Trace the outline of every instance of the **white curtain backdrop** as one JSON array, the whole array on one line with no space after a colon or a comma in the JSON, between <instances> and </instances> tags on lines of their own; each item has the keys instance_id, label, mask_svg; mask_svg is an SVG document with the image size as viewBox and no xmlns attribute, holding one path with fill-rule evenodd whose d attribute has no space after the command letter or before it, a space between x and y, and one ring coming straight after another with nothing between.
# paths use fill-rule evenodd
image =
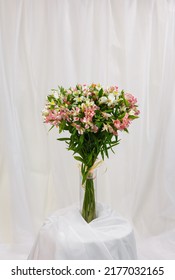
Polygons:
<instances>
[{"instance_id":1,"label":"white curtain backdrop","mask_svg":"<svg viewBox=\"0 0 175 280\"><path fill-rule=\"evenodd\" d=\"M116 154L110 154L110 159L105 162L99 171L98 180L98 200L108 204L132 222L135 230L139 259L175 259L175 134L174 130L175 116L175 1L167 0L22 0L0 0L0 259L26 259L37 233L45 218L54 211L79 201L79 173L77 164L65 144L56 140L58 133L55 129L48 133L49 127L43 124L41 114L49 89L61 85L68 87L77 83L100 83L104 86L117 84L120 88L132 93L138 98L141 115L131 126L129 134L120 134L121 144L115 148Z\"/></svg>"}]
</instances>

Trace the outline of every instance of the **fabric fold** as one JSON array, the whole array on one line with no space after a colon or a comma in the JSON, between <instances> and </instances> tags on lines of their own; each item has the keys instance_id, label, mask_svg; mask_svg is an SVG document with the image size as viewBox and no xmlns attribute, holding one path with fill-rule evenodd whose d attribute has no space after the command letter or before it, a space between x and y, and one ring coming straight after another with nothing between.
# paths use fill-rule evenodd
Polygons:
<instances>
[{"instance_id":1,"label":"fabric fold","mask_svg":"<svg viewBox=\"0 0 175 280\"><path fill-rule=\"evenodd\" d=\"M39 232L37 238L28 258L29 259L60 259L64 260L69 259L73 260L78 259L89 259L93 260L97 259L101 260L106 259L110 260L115 259L135 259L137 258L134 234L131 226L129 222L105 205L97 204L97 218L90 223L89 224L83 219L79 210L75 205L57 211L46 220Z\"/></svg>"}]
</instances>

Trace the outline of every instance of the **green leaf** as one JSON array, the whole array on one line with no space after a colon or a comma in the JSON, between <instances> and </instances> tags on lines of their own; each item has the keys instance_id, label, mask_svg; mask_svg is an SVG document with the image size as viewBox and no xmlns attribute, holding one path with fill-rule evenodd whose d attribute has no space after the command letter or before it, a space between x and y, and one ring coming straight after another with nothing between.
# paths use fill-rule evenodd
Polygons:
<instances>
[{"instance_id":1,"label":"green leaf","mask_svg":"<svg viewBox=\"0 0 175 280\"><path fill-rule=\"evenodd\" d=\"M57 140L62 141L67 141L71 139L69 138L57 138Z\"/></svg>"},{"instance_id":2,"label":"green leaf","mask_svg":"<svg viewBox=\"0 0 175 280\"><path fill-rule=\"evenodd\" d=\"M83 144L84 138L84 136L82 134L80 137L80 144Z\"/></svg>"},{"instance_id":3,"label":"green leaf","mask_svg":"<svg viewBox=\"0 0 175 280\"><path fill-rule=\"evenodd\" d=\"M104 148L104 152L108 159L109 156L108 154L108 150L105 144L103 147Z\"/></svg>"},{"instance_id":4,"label":"green leaf","mask_svg":"<svg viewBox=\"0 0 175 280\"><path fill-rule=\"evenodd\" d=\"M93 154L91 152L90 155L88 157L87 165L89 165L92 159Z\"/></svg>"},{"instance_id":5,"label":"green leaf","mask_svg":"<svg viewBox=\"0 0 175 280\"><path fill-rule=\"evenodd\" d=\"M96 122L97 127L100 128L102 126L103 122Z\"/></svg>"},{"instance_id":6,"label":"green leaf","mask_svg":"<svg viewBox=\"0 0 175 280\"><path fill-rule=\"evenodd\" d=\"M138 116L130 115L129 114L129 119L135 119L140 118Z\"/></svg>"},{"instance_id":7,"label":"green leaf","mask_svg":"<svg viewBox=\"0 0 175 280\"><path fill-rule=\"evenodd\" d=\"M50 103L52 100L52 96L48 95L47 98Z\"/></svg>"},{"instance_id":8,"label":"green leaf","mask_svg":"<svg viewBox=\"0 0 175 280\"><path fill-rule=\"evenodd\" d=\"M103 93L103 89L101 88L98 94L99 98L102 97Z\"/></svg>"},{"instance_id":9,"label":"green leaf","mask_svg":"<svg viewBox=\"0 0 175 280\"><path fill-rule=\"evenodd\" d=\"M84 162L82 158L78 156L74 156L75 159L83 163Z\"/></svg>"},{"instance_id":10,"label":"green leaf","mask_svg":"<svg viewBox=\"0 0 175 280\"><path fill-rule=\"evenodd\" d=\"M49 130L49 132L52 128L53 130L54 125L53 124Z\"/></svg>"},{"instance_id":11,"label":"green leaf","mask_svg":"<svg viewBox=\"0 0 175 280\"><path fill-rule=\"evenodd\" d=\"M102 149L101 151L101 155L103 160L104 160L104 153Z\"/></svg>"},{"instance_id":12,"label":"green leaf","mask_svg":"<svg viewBox=\"0 0 175 280\"><path fill-rule=\"evenodd\" d=\"M66 125L66 121L64 120L63 119L59 126L59 133L60 133L65 129Z\"/></svg>"},{"instance_id":13,"label":"green leaf","mask_svg":"<svg viewBox=\"0 0 175 280\"><path fill-rule=\"evenodd\" d=\"M118 116L119 121L120 120L124 118L122 117L124 117L126 113L124 111L124 113Z\"/></svg>"},{"instance_id":14,"label":"green leaf","mask_svg":"<svg viewBox=\"0 0 175 280\"><path fill-rule=\"evenodd\" d=\"M61 86L59 86L60 93L64 93L64 88Z\"/></svg>"}]
</instances>

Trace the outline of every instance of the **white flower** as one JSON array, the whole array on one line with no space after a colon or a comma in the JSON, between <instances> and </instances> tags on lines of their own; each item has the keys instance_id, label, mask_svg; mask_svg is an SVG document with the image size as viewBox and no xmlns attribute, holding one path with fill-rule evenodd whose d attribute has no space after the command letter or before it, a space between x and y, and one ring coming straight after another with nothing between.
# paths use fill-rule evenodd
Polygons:
<instances>
[{"instance_id":1,"label":"white flower","mask_svg":"<svg viewBox=\"0 0 175 280\"><path fill-rule=\"evenodd\" d=\"M77 131L78 129L78 133L82 135L84 133L85 129L83 128L78 128Z\"/></svg>"},{"instance_id":2,"label":"white flower","mask_svg":"<svg viewBox=\"0 0 175 280\"><path fill-rule=\"evenodd\" d=\"M102 116L106 119L107 119L112 116L110 115L112 114L105 113L107 112L102 112Z\"/></svg>"},{"instance_id":3,"label":"white flower","mask_svg":"<svg viewBox=\"0 0 175 280\"><path fill-rule=\"evenodd\" d=\"M43 109L42 112L43 117L44 116L48 116L49 115L49 111L47 109Z\"/></svg>"},{"instance_id":4,"label":"white flower","mask_svg":"<svg viewBox=\"0 0 175 280\"><path fill-rule=\"evenodd\" d=\"M94 105L94 101L91 101L87 98L85 102L86 105L89 106L93 106Z\"/></svg>"},{"instance_id":5,"label":"white flower","mask_svg":"<svg viewBox=\"0 0 175 280\"><path fill-rule=\"evenodd\" d=\"M87 106L86 107L85 103L82 103L80 106L83 112L84 112L84 111Z\"/></svg>"},{"instance_id":6,"label":"white flower","mask_svg":"<svg viewBox=\"0 0 175 280\"><path fill-rule=\"evenodd\" d=\"M123 105L120 109L120 112L125 112L126 111L126 107L124 106Z\"/></svg>"},{"instance_id":7,"label":"white flower","mask_svg":"<svg viewBox=\"0 0 175 280\"><path fill-rule=\"evenodd\" d=\"M99 103L102 104L106 103L108 99L106 98L108 97L103 96L99 99Z\"/></svg>"},{"instance_id":8,"label":"white flower","mask_svg":"<svg viewBox=\"0 0 175 280\"><path fill-rule=\"evenodd\" d=\"M108 131L108 125L104 123L103 126L102 131Z\"/></svg>"},{"instance_id":9,"label":"white flower","mask_svg":"<svg viewBox=\"0 0 175 280\"><path fill-rule=\"evenodd\" d=\"M78 90L76 90L72 89L72 92L73 96L80 96L78 95L82 93Z\"/></svg>"},{"instance_id":10,"label":"white flower","mask_svg":"<svg viewBox=\"0 0 175 280\"><path fill-rule=\"evenodd\" d=\"M97 90L100 90L102 88L100 84L97 84L96 87Z\"/></svg>"},{"instance_id":11,"label":"white flower","mask_svg":"<svg viewBox=\"0 0 175 280\"><path fill-rule=\"evenodd\" d=\"M111 125L107 124L104 123L103 126L102 131L110 131L108 132L113 133L113 129Z\"/></svg>"},{"instance_id":12,"label":"white flower","mask_svg":"<svg viewBox=\"0 0 175 280\"><path fill-rule=\"evenodd\" d=\"M132 108L129 112L129 115L135 115L135 112Z\"/></svg>"},{"instance_id":13,"label":"white flower","mask_svg":"<svg viewBox=\"0 0 175 280\"><path fill-rule=\"evenodd\" d=\"M112 104L115 100L115 95L112 93L111 92L108 96L108 99Z\"/></svg>"},{"instance_id":14,"label":"white flower","mask_svg":"<svg viewBox=\"0 0 175 280\"><path fill-rule=\"evenodd\" d=\"M83 96L76 96L78 97L74 97L74 99L77 103L81 102L86 98Z\"/></svg>"},{"instance_id":15,"label":"white flower","mask_svg":"<svg viewBox=\"0 0 175 280\"><path fill-rule=\"evenodd\" d=\"M114 94L112 93L111 92L108 96L108 101L107 99L108 106L114 105L118 102L117 101Z\"/></svg>"},{"instance_id":16,"label":"white flower","mask_svg":"<svg viewBox=\"0 0 175 280\"><path fill-rule=\"evenodd\" d=\"M51 93L56 99L59 97L58 92L57 90L52 90Z\"/></svg>"}]
</instances>

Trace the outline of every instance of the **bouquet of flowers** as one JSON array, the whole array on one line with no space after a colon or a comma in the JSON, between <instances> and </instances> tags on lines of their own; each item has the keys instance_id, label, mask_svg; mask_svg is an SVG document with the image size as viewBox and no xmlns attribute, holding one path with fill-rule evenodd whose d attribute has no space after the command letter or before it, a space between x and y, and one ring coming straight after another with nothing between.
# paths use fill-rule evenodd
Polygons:
<instances>
[{"instance_id":1,"label":"bouquet of flowers","mask_svg":"<svg viewBox=\"0 0 175 280\"><path fill-rule=\"evenodd\" d=\"M78 84L74 87L70 87L69 90L59 86L58 89L52 89L50 93L47 97L46 104L42 114L44 118L44 122L51 125L51 129L54 127L58 128L59 134L63 131L69 131L69 137L63 138L58 138L59 141L65 141L67 145L67 149L73 151L74 157L77 160L81 163L82 184L85 189L84 200L82 210L82 216L88 223L95 218L95 201L94 192L93 171L98 164L98 156L101 155L102 159L109 156L108 150L112 150L114 153L113 147L119 144L118 133L122 131L128 132L128 127L134 119L138 118L139 112L137 104L137 100L132 94L119 91L117 86L113 86L106 88L104 88L99 84L84 85Z\"/></svg>"}]
</instances>

